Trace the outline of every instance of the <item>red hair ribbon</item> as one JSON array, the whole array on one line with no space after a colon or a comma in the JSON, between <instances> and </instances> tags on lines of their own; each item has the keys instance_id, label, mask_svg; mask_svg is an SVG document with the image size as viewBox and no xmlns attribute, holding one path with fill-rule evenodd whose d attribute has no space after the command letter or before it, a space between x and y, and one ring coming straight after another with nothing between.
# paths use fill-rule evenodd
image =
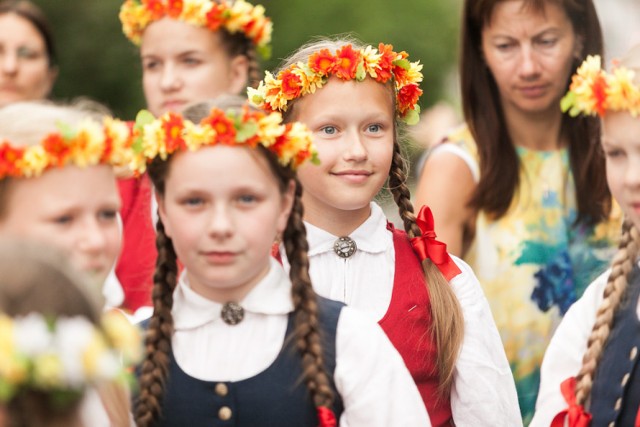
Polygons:
<instances>
[{"instance_id":1,"label":"red hair ribbon","mask_svg":"<svg viewBox=\"0 0 640 427\"><path fill-rule=\"evenodd\" d=\"M317 407L317 411L319 422L319 427L336 427L337 423L335 415L332 410L328 408L323 406Z\"/></svg>"},{"instance_id":2,"label":"red hair ribbon","mask_svg":"<svg viewBox=\"0 0 640 427\"><path fill-rule=\"evenodd\" d=\"M565 420L568 416L568 427L589 427L593 416L584 410L583 406L576 403L575 389L576 387L576 377L571 377L562 382L560 386L562 394L569 407L555 416L550 427L563 427L565 424Z\"/></svg>"},{"instance_id":3,"label":"red hair ribbon","mask_svg":"<svg viewBox=\"0 0 640 427\"><path fill-rule=\"evenodd\" d=\"M429 259L435 264L446 279L448 281L462 273L446 250L446 244L437 240L434 228L434 221L432 213L429 207L425 205L421 208L416 220L417 224L422 231L422 235L411 239L411 245L421 261Z\"/></svg>"}]
</instances>

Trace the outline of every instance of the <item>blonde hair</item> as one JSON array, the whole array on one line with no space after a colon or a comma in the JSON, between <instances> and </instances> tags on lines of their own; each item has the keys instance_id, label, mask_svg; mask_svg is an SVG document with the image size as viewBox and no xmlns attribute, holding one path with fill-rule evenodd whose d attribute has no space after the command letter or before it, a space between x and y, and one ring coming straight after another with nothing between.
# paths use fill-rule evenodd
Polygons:
<instances>
[{"instance_id":1,"label":"blonde hair","mask_svg":"<svg viewBox=\"0 0 640 427\"><path fill-rule=\"evenodd\" d=\"M464 323L461 307L449 283L443 276L435 264L426 259L422 264L425 275L430 302L430 306L433 322L430 327L438 349L436 363L439 376L439 397L448 395L452 383L455 365L462 342L464 331ZM400 216L403 222L405 231L410 238L421 236L422 232L417 224L413 206L410 200L410 192L406 183L407 179L406 162L403 156L399 141L399 124L397 118L394 122L394 143L391 167L389 173L389 188L398 207ZM334 39L320 38L300 48L282 63L276 73L298 62L307 62L312 54L322 49L334 51L346 44L351 44L354 49L365 49L364 45L351 36L340 36ZM290 120L295 117L296 103L294 99L285 115L285 120ZM392 82L387 84L390 92L390 100L394 108L394 118L396 108Z\"/></svg>"},{"instance_id":2,"label":"blonde hair","mask_svg":"<svg viewBox=\"0 0 640 427\"><path fill-rule=\"evenodd\" d=\"M98 326L100 316L99 301L82 275L72 268L64 255L42 244L31 242L9 240L0 243L0 275L2 282L0 289L0 311L12 317L21 316L36 312L52 318L80 316L84 317L92 323ZM7 403L4 409L7 417L7 425L13 427L65 427L79 424L79 410L82 396L70 400L68 405L60 405L60 402L52 400L47 392L35 390L27 390L18 394ZM128 399L122 385L108 384L104 387L112 391L112 396L103 400L114 420L128 420ZM121 427L128 425L120 421L113 424ZM105 394L98 390L100 396Z\"/></svg>"},{"instance_id":3,"label":"blonde hair","mask_svg":"<svg viewBox=\"0 0 640 427\"><path fill-rule=\"evenodd\" d=\"M611 270L604 291L603 300L597 311L595 323L587 344L587 349L583 357L582 366L576 378L577 382L575 392L577 404L585 406L589 399L593 384L593 379L613 325L615 315L626 292L630 275L640 255L640 230L634 226L631 220L627 219L623 223L621 239L618 250L611 263ZM640 84L640 44L633 47L621 61L620 65L633 70L637 73L634 80L634 84Z\"/></svg>"}]
</instances>

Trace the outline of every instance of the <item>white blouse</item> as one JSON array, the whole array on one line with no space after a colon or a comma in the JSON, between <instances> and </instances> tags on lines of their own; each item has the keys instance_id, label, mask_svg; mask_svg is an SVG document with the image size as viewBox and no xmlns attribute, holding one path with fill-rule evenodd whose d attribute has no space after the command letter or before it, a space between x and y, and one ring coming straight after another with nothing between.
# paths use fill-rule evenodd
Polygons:
<instances>
[{"instance_id":1,"label":"white blouse","mask_svg":"<svg viewBox=\"0 0 640 427\"><path fill-rule=\"evenodd\" d=\"M190 288L185 274L182 275L174 294L173 314L175 331L172 343L174 355L182 370L192 376L205 381L238 381L257 375L273 363L283 346L289 313L293 310L290 281L278 262L272 259L269 274L239 303L244 309L244 319L234 327L225 323L220 316L222 305L202 297ZM354 310L346 307L341 312L337 326L335 384L344 404L344 411L339 421L341 426L351 427L418 426L430 426L427 414L417 389L400 356L379 326Z\"/></svg>"},{"instance_id":2,"label":"white blouse","mask_svg":"<svg viewBox=\"0 0 640 427\"><path fill-rule=\"evenodd\" d=\"M604 289L611 270L607 270L589 285L581 298L572 305L563 318L553 336L545 353L541 368L541 380L539 392L536 404L536 410L530 426L535 427L548 427L555 416L562 411L567 409L568 405L561 394L560 385L566 379L577 375L582 365L582 359L586 351L588 340L595 322L597 311L602 302ZM640 304L637 309L640 319Z\"/></svg>"},{"instance_id":3,"label":"white blouse","mask_svg":"<svg viewBox=\"0 0 640 427\"><path fill-rule=\"evenodd\" d=\"M479 283L470 267L460 259L452 257L462 273L452 279L450 283L461 305L464 318L464 338L456 364L451 399L453 418L458 427L486 425L512 427L522 425L514 380L496 327L487 301ZM387 220L381 208L376 203L371 203L371 216L349 236L355 241L358 249L350 258L342 259L333 252L333 244L338 237L305 222L310 248L310 273L315 290L322 296L344 302L352 307L361 310L377 321L383 317L389 307L394 283L395 265L395 252L392 233L387 228ZM281 246L281 256L285 259Z\"/></svg>"}]
</instances>

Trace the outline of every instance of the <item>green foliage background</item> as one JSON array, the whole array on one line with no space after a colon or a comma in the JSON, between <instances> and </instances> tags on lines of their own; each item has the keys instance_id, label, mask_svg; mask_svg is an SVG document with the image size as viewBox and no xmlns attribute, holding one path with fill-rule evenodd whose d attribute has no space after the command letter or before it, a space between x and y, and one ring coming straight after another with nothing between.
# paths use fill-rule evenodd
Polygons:
<instances>
[{"instance_id":1,"label":"green foliage background","mask_svg":"<svg viewBox=\"0 0 640 427\"><path fill-rule=\"evenodd\" d=\"M421 102L423 108L448 96L446 81L455 66L460 0L261 0L274 24L272 59L263 64L266 69L272 69L286 56L316 35L328 35L351 32L366 43L376 44L382 42L393 44L396 50L406 50L412 60L420 60L424 65L425 80L422 85L425 94ZM80 96L86 96L105 103L121 118L132 118L137 110L144 107L140 79L141 73L137 50L122 34L117 16L122 0L32 0L44 10L52 23L58 50L60 74L52 95L57 99L68 99Z\"/></svg>"}]
</instances>

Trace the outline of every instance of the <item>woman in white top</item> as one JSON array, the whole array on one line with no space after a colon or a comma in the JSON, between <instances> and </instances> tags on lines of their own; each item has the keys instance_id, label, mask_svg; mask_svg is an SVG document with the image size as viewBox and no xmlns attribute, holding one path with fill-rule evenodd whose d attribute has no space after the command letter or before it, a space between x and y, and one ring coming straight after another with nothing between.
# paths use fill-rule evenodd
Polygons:
<instances>
[{"instance_id":1,"label":"woman in white top","mask_svg":"<svg viewBox=\"0 0 640 427\"><path fill-rule=\"evenodd\" d=\"M300 187L294 171L298 164L315 154L307 129L297 123L282 127L280 115L242 110L236 98L225 111L202 103L185 110L185 117L171 113L144 125L141 169L152 159L148 171L156 189L160 218L158 225L158 257L154 289L154 314L147 327L147 356L139 371L140 392L134 409L137 426L214 425L232 420L236 426L270 425L275 426L352 426L430 426L429 419L405 365L377 325L341 304L315 296L308 274L307 243L301 214ZM270 255L274 236L281 235L291 264L289 277ZM178 279L177 257L185 268Z\"/></svg>"}]
</instances>

